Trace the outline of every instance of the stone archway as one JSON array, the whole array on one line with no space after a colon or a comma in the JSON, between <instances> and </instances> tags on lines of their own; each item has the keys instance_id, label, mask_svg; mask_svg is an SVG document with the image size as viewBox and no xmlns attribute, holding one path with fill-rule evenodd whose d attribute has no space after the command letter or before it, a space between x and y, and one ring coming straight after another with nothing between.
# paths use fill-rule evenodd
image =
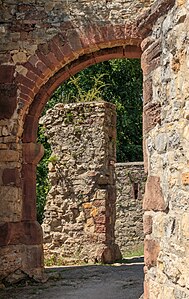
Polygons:
<instances>
[{"instance_id":1,"label":"stone archway","mask_svg":"<svg viewBox=\"0 0 189 299\"><path fill-rule=\"evenodd\" d=\"M10 282L25 275L41 279L43 274L42 234L35 215L35 167L42 155L42 148L34 142L39 115L46 101L56 87L68 77L88 65L107 59L127 56L127 49L135 57L138 53L137 46L142 48L142 65L144 76L144 141L145 165L148 172L148 177L144 202L145 216L144 220L146 277L145 288L145 298L153 298L153 294L159 293L162 299L168 295L178 297L180 293L183 298L188 296L187 271L184 267L188 258L187 246L188 242L188 204L187 200L188 177L187 151L188 145L187 126L188 116L186 91L188 86L185 79L183 88L179 82L188 74L187 46L188 0L122 1L123 9L119 2L103 1L104 10L101 10L101 3L95 1L75 2L71 4L67 1L46 2L42 6L37 0L28 4L10 4L4 0L2 4L4 22L1 29L2 39L0 89L1 100L0 119L1 132L0 171L1 176L0 185L1 199L0 224L2 233L0 237L0 253L2 260L0 267L0 277ZM174 159L174 170L171 166L171 156L175 151L178 155ZM170 110L171 118L164 112ZM174 257L176 261L176 267L172 262ZM181 272L177 269L182 265ZM176 176L171 176L173 170ZM64 9L59 9L62 4ZM171 98L170 93L175 95Z\"/></svg>"},{"instance_id":2,"label":"stone archway","mask_svg":"<svg viewBox=\"0 0 189 299\"><path fill-rule=\"evenodd\" d=\"M133 46L120 47L116 47L105 49L100 50L94 53L84 55L80 57L80 58L61 69L42 87L40 91L36 96L30 108L25 120L23 139L25 146L25 155L28 157L32 157L30 150L31 148L37 152L42 151L39 144L35 144L34 142L36 139L38 124L38 120L41 115L41 112L45 104L52 93L59 85L62 80L66 80L72 75L86 67L95 63L115 58L140 58L141 54L140 47L131 45ZM30 198L31 207L31 211L35 214L36 207L35 198L36 197L35 190L35 180L36 164L32 163L32 168L30 161L26 161L23 170L23 177L25 177L25 187L26 193L24 193L23 202L25 206L25 211L28 211L28 198ZM115 254L112 253L111 259L114 258ZM119 255L117 251L117 256ZM31 178L35 178L32 180Z\"/></svg>"},{"instance_id":3,"label":"stone archway","mask_svg":"<svg viewBox=\"0 0 189 299\"><path fill-rule=\"evenodd\" d=\"M141 56L140 44L141 40L136 30L133 26L129 27L129 32L127 26L114 26L98 28L94 27L91 35L91 27L85 34L85 39L78 35L78 30L71 30L72 35L67 37L67 41L63 41L64 37L59 34L49 41L39 45L36 53L20 66L15 79L18 89L17 106L13 118L17 129L16 136L17 143L22 139L22 145L15 151L16 155L15 162L18 161L17 173L12 176L11 160L10 163L10 171L7 166L6 173L6 179L8 183L16 180L20 182L13 190L20 190L17 196L19 205L12 212L8 210L10 219L16 210L16 222L4 220L7 222L2 226L7 236L2 240L3 248L2 253L4 261L2 264L2 278L6 277L8 282L26 275L32 276L38 279L42 278L43 274L43 263L42 234L41 229L36 220L36 192L35 188L36 180L36 166L43 154L43 150L42 146L36 143L36 137L39 117L44 106L50 96L53 92L61 83L72 75L88 66L98 62L114 58L137 58ZM9 258L13 249L15 253L15 259L19 259L19 265L14 260L11 265ZM6 108L2 112L6 117L10 116L13 111ZM99 33L94 36L94 28ZM11 70L7 65L7 72Z\"/></svg>"},{"instance_id":4,"label":"stone archway","mask_svg":"<svg viewBox=\"0 0 189 299\"><path fill-rule=\"evenodd\" d=\"M22 176L25 178L24 183L23 206L23 210L26 214L26 219L31 219L36 213L36 168L38 162L38 158L34 163L29 161L29 157L32 157L32 151L35 151L39 156L42 151L40 145L35 143L37 135L38 123L42 111L46 103L51 95L57 87L71 76L89 66L97 63L103 61L111 59L120 58L141 58L141 50L139 46L139 41L141 41L137 38L133 39L133 43L137 43L133 45L117 46L109 48L105 48L97 51L93 53L83 55L73 61L69 63L64 67L59 70L43 85L38 93L35 97L30 107L25 119L23 136L24 152L24 156L26 156L25 164L22 171L23 171ZM118 250L116 254L112 254L112 260L119 255ZM29 211L30 215L26 213L28 213L28 208L31 203ZM123 41L116 41L116 45L121 42ZM30 198L30 202L28 202L28 198Z\"/></svg>"}]
</instances>

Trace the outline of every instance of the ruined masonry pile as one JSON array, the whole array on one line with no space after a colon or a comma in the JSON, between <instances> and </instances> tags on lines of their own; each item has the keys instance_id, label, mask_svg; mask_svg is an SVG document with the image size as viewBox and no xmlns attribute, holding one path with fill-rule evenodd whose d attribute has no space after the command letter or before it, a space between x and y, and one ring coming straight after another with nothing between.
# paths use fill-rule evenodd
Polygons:
<instances>
[{"instance_id":1,"label":"ruined masonry pile","mask_svg":"<svg viewBox=\"0 0 189 299\"><path fill-rule=\"evenodd\" d=\"M48 111L42 121L46 128L46 134L51 145L52 149L51 162L49 166L49 176L51 187L47 199L45 217L43 224L44 236L44 247L46 258L53 257L72 262L82 261L89 262L111 262L120 258L120 253L118 248L115 244L114 230L115 218L115 202L116 198L115 189L115 163L116 155L115 151L116 137L116 115L114 105L103 102L96 103L57 104L54 109Z\"/></svg>"}]
</instances>

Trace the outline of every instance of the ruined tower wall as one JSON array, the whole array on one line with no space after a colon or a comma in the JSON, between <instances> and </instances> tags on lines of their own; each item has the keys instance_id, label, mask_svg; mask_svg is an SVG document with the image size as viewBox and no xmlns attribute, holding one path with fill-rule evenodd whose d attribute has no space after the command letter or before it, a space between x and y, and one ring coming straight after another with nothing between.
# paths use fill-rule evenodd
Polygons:
<instances>
[{"instance_id":1,"label":"ruined tower wall","mask_svg":"<svg viewBox=\"0 0 189 299\"><path fill-rule=\"evenodd\" d=\"M92 103L57 104L53 109L47 111L47 114L42 118L42 122L45 126L46 130L46 135L51 146L52 150L49 167L49 178L51 187L47 197L45 209L45 217L42 225L44 233L44 247L46 257L55 255L62 263L75 262L107 262L109 263L121 258L119 250L115 244L114 227L116 214L115 209L116 194L115 187L116 134L116 111L114 105L105 102Z\"/></svg>"}]
</instances>

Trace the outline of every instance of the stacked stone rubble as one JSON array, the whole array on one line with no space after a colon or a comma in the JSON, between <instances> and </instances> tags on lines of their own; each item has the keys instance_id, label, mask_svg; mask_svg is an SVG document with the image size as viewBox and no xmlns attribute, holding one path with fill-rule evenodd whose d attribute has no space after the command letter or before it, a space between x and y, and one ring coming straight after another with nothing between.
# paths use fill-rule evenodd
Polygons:
<instances>
[{"instance_id":1,"label":"stacked stone rubble","mask_svg":"<svg viewBox=\"0 0 189 299\"><path fill-rule=\"evenodd\" d=\"M115 151L116 131L116 115L114 105L103 102L99 103L57 104L54 109L48 111L42 121L46 128L46 135L51 145L52 151L49 167L49 176L51 187L47 199L45 211L45 216L43 224L44 236L44 247L46 257L58 256L63 262L67 261L104 262L110 262L121 257L118 248L115 244L114 230L115 218L115 163L116 155Z\"/></svg>"}]
</instances>

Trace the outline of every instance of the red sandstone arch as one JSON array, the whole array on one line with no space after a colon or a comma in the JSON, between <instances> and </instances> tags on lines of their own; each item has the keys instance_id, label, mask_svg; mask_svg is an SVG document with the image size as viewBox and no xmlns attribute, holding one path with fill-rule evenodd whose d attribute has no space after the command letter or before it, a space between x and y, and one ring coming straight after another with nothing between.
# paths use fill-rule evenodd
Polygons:
<instances>
[{"instance_id":1,"label":"red sandstone arch","mask_svg":"<svg viewBox=\"0 0 189 299\"><path fill-rule=\"evenodd\" d=\"M3 245L17 245L24 244L28 250L22 256L30 256L34 259L31 263L27 258L24 267L24 272L30 275L40 277L43 271L42 233L39 225L36 220L36 166L43 154L42 146L36 143L36 136L38 124L38 120L45 105L50 96L53 92L60 84L71 76L90 65L103 61L115 58L139 58L141 54L140 45L141 39L135 27L130 25L128 26L110 26L102 27L92 26L82 31L78 29L69 29L65 34L59 34L43 44L40 44L34 55L30 57L27 62L21 65L25 71L21 74L14 72L16 68L14 70L7 65L7 70L11 70L11 74L15 76L12 84L17 87L17 96L15 94L9 109L6 103L5 110L0 112L5 118L10 118L13 114L17 116L18 129L15 135L22 140L22 170L20 186L22 190L22 214L19 223L10 223L6 230L16 232L16 238L13 233L1 241ZM14 269L9 269L10 273L14 273ZM15 100L17 104L16 112L15 107Z\"/></svg>"},{"instance_id":2,"label":"red sandstone arch","mask_svg":"<svg viewBox=\"0 0 189 299\"><path fill-rule=\"evenodd\" d=\"M52 75L47 82L43 85L41 87L31 103L29 109L28 114L25 116L24 121L23 141L24 143L23 149L24 163L22 171L22 177L24 178L23 185L23 220L36 220L36 167L37 163L43 154L42 146L35 144L37 135L37 131L39 118L44 107L49 98L55 89L63 82L76 73L93 64L103 61L115 58L139 58L141 55L141 51L139 47L135 45L127 45L125 46L117 46L96 51L95 53L86 54L76 59L72 62L68 64L56 72L52 71Z\"/></svg>"},{"instance_id":3,"label":"red sandstone arch","mask_svg":"<svg viewBox=\"0 0 189 299\"><path fill-rule=\"evenodd\" d=\"M112 59L121 58L140 58L141 54L141 50L139 46L131 45L124 46L126 47L121 46L99 50L94 53L86 54L80 57L74 61L68 64L55 73L40 89L34 98L34 99L30 106L28 113L25 118L24 127L23 138L23 142L35 142L36 138L38 124L38 120L45 105L52 94L58 87L62 83L78 72L90 66L103 61Z\"/></svg>"},{"instance_id":4,"label":"red sandstone arch","mask_svg":"<svg viewBox=\"0 0 189 299\"><path fill-rule=\"evenodd\" d=\"M141 54L140 44L141 40L135 27L131 26L120 26L98 27L94 26L87 29L84 34L76 29L68 30L70 33L65 36L59 34L45 44L39 45L35 55L29 58L28 62L23 66L28 69L26 76L18 75L16 80L20 89L19 102L23 107L20 113L21 118L24 123L22 139L23 143L23 158L24 162L22 170L23 184L23 220L36 220L36 166L43 154L42 146L36 143L37 131L39 118L46 103L57 87L66 80L73 75L87 67L102 61L118 58L140 58Z\"/></svg>"},{"instance_id":5,"label":"red sandstone arch","mask_svg":"<svg viewBox=\"0 0 189 299\"><path fill-rule=\"evenodd\" d=\"M64 81L74 74L90 65L106 60L114 58L139 58L141 54L140 45L142 39L137 30L133 25L119 26L112 26L112 25L99 27L91 25L89 28L75 29L70 29L63 33L55 36L49 41L38 45L35 55L31 56L27 62L23 65L25 69L25 74L18 74L15 80L19 90L19 95L17 98L17 111L20 115L20 119L25 123L25 127L23 135L23 141L29 142L33 141L31 137L26 137L25 129L27 130L27 123L29 120L30 116L38 117L45 103L54 90ZM46 94L46 101L45 98L45 92ZM37 107L39 104L40 108Z\"/></svg>"}]
</instances>

